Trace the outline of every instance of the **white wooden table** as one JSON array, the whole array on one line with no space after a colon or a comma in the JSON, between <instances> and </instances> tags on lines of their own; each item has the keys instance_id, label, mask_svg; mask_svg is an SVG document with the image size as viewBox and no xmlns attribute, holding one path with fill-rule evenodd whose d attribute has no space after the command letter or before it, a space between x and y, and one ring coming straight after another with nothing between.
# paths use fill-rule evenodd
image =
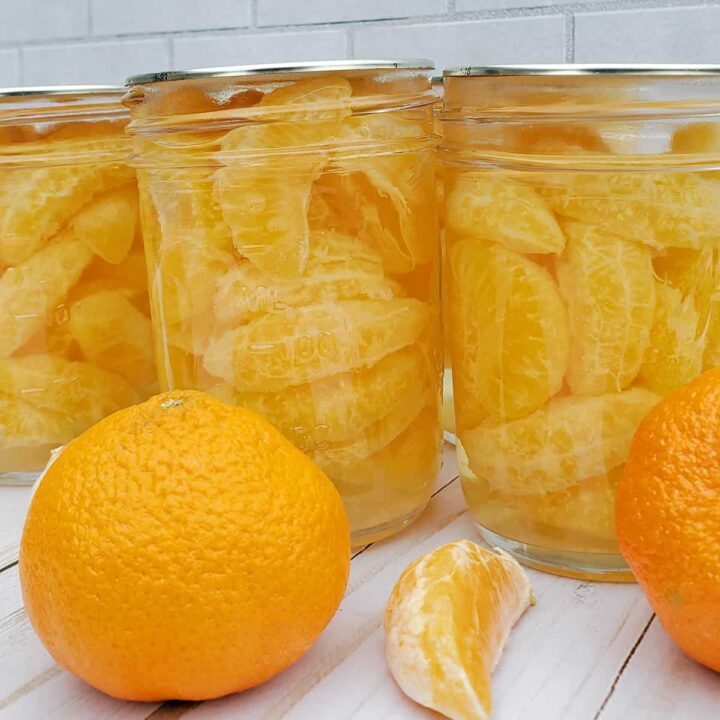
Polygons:
<instances>
[{"instance_id":1,"label":"white wooden table","mask_svg":"<svg viewBox=\"0 0 720 720\"><path fill-rule=\"evenodd\" d=\"M385 664L382 619L387 596L403 568L416 557L444 543L459 538L478 539L464 506L452 447L448 446L438 488L424 516L405 532L385 542L366 547L355 554L347 594L333 621L309 653L288 670L260 688L212 702L149 704L121 702L100 694L55 665L32 631L22 606L16 561L19 537L30 494L28 488L0 488L0 720L137 720L146 719L220 720L229 719L355 720L426 719L438 717L405 698L392 681ZM591 584L528 570L538 602L517 624L493 681L496 720L716 720L720 718L720 676L691 662L671 643L636 585Z\"/></svg>"}]
</instances>

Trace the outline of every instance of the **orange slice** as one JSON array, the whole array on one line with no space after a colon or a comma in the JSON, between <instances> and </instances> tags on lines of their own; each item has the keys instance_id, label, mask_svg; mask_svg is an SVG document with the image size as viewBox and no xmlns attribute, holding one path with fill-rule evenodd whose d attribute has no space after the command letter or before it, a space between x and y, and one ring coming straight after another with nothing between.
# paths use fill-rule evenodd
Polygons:
<instances>
[{"instance_id":1,"label":"orange slice","mask_svg":"<svg viewBox=\"0 0 720 720\"><path fill-rule=\"evenodd\" d=\"M69 292L91 260L93 253L81 242L64 236L36 253L29 259L15 267L7 269L0 278L0 357L7 356L23 345L49 322L49 317L65 299Z\"/></svg>"},{"instance_id":2,"label":"orange slice","mask_svg":"<svg viewBox=\"0 0 720 720\"><path fill-rule=\"evenodd\" d=\"M469 540L460 540L443 546L411 563L398 580L389 599L385 616L386 654L391 673L403 692L415 701L453 720L489 720L492 711L491 674L499 661L513 627L534 600L529 580L520 565L507 554L484 549Z\"/></svg>"},{"instance_id":3,"label":"orange slice","mask_svg":"<svg viewBox=\"0 0 720 720\"><path fill-rule=\"evenodd\" d=\"M0 393L0 451L15 448L27 448L58 445L64 444L84 429L70 415L57 413L37 407L17 397ZM0 464L5 465L4 458L0 457Z\"/></svg>"},{"instance_id":4,"label":"orange slice","mask_svg":"<svg viewBox=\"0 0 720 720\"><path fill-rule=\"evenodd\" d=\"M622 392L589 397L560 397L527 417L500 426L480 427L460 434L461 440L473 474L487 482L492 490L517 495L535 495L563 490L578 483L585 478L606 473L624 462L634 433L642 419L659 400L660 396L643 388L633 388Z\"/></svg>"},{"instance_id":5,"label":"orange slice","mask_svg":"<svg viewBox=\"0 0 720 720\"><path fill-rule=\"evenodd\" d=\"M251 409L264 416L303 451L310 451L328 444L354 440L369 426L385 417L396 407L403 405L408 397L419 394L417 390L425 386L427 373L422 353L416 345L388 355L371 367L322 378L310 384L296 385L271 394L235 391L231 386L224 384L212 390L212 394L228 402Z\"/></svg>"},{"instance_id":6,"label":"orange slice","mask_svg":"<svg viewBox=\"0 0 720 720\"><path fill-rule=\"evenodd\" d=\"M110 413L132 404L138 400L137 394L131 385L122 377L86 363L72 362L46 354L0 359L0 388L34 407L61 413L73 418L81 427L88 427Z\"/></svg>"},{"instance_id":7,"label":"orange slice","mask_svg":"<svg viewBox=\"0 0 720 720\"><path fill-rule=\"evenodd\" d=\"M270 279L248 260L241 260L220 279L214 301L214 309L217 319L224 323L244 323L267 312L320 303L357 298L385 299L404 294L401 287L384 275L380 257L370 248L355 238L341 235L334 231L316 231L311 234L310 253L305 273L302 277L287 279Z\"/></svg>"},{"instance_id":8,"label":"orange slice","mask_svg":"<svg viewBox=\"0 0 720 720\"><path fill-rule=\"evenodd\" d=\"M372 366L385 356L415 342L427 325L429 316L428 307L422 302L412 299L399 298L385 301L369 300L351 300L294 308L265 315L226 333L209 346L204 357L204 364L209 373L224 380L240 390L254 392L275 391L357 368Z\"/></svg>"},{"instance_id":9,"label":"orange slice","mask_svg":"<svg viewBox=\"0 0 720 720\"><path fill-rule=\"evenodd\" d=\"M557 266L560 291L568 306L571 340L567 379L573 393L581 395L595 395L627 388L637 375L649 342L655 304L655 282L649 248L613 235L595 227L569 222L564 224L569 243Z\"/></svg>"},{"instance_id":10,"label":"orange slice","mask_svg":"<svg viewBox=\"0 0 720 720\"><path fill-rule=\"evenodd\" d=\"M548 401L561 388L566 369L569 338L567 316L555 282L547 271L524 257L501 246L468 237L451 247L449 261L449 304L453 374L459 429L473 427L486 419L507 420L527 415Z\"/></svg>"},{"instance_id":11,"label":"orange slice","mask_svg":"<svg viewBox=\"0 0 720 720\"><path fill-rule=\"evenodd\" d=\"M126 378L141 392L148 392L155 386L155 369L150 321L119 291L103 291L77 301L70 306L69 330L87 360L103 369Z\"/></svg>"},{"instance_id":12,"label":"orange slice","mask_svg":"<svg viewBox=\"0 0 720 720\"><path fill-rule=\"evenodd\" d=\"M252 110L253 123L236 128L227 134L221 143L221 162L227 166L216 171L216 195L225 220L231 229L233 241L237 251L256 265L262 272L275 277L295 277L304 270L308 255L309 227L307 217L312 183L324 161L321 151L278 155L272 152L321 145L330 141L339 129L341 121L349 112L350 84L342 78L314 78L281 87L266 95Z\"/></svg>"},{"instance_id":13,"label":"orange slice","mask_svg":"<svg viewBox=\"0 0 720 720\"><path fill-rule=\"evenodd\" d=\"M666 395L686 384L702 373L703 365L703 338L698 336L699 317L693 296L683 297L679 290L664 283L657 283L655 313L650 336L650 343L645 353L638 377L643 384L653 391L662 395Z\"/></svg>"},{"instance_id":14,"label":"orange slice","mask_svg":"<svg viewBox=\"0 0 720 720\"><path fill-rule=\"evenodd\" d=\"M439 230L435 199L435 169L433 156L424 144L427 132L421 123L387 114L348 117L340 132L340 142L361 147L363 152L345 152L338 155L336 162L342 169L353 173L348 180L362 220L363 234L382 256L387 270L392 273L406 273L431 259L437 251L438 235ZM390 143L394 152L376 152ZM398 145L405 143L404 152L398 152Z\"/></svg>"},{"instance_id":15,"label":"orange slice","mask_svg":"<svg viewBox=\"0 0 720 720\"><path fill-rule=\"evenodd\" d=\"M16 265L26 260L49 239L59 231L65 223L97 194L134 181L134 171L122 163L86 163L82 164L64 164L53 167L7 171L12 175L4 184L5 189L0 207L0 263ZM68 143L65 151L72 154L86 152L93 147L92 143ZM108 141L98 141L106 145Z\"/></svg>"},{"instance_id":16,"label":"orange slice","mask_svg":"<svg viewBox=\"0 0 720 720\"><path fill-rule=\"evenodd\" d=\"M77 238L83 241L97 255L109 263L118 264L125 258L133 243L138 226L138 198L136 184L131 184L109 191L96 197L75 216L70 220L70 226Z\"/></svg>"},{"instance_id":17,"label":"orange slice","mask_svg":"<svg viewBox=\"0 0 720 720\"><path fill-rule=\"evenodd\" d=\"M713 180L691 173L626 172L597 174L591 173L564 174L559 182L556 175L537 187L556 213L585 223L598 225L605 231L624 238L659 248L673 247L698 249L708 243L714 243L720 235L720 184Z\"/></svg>"},{"instance_id":18,"label":"orange slice","mask_svg":"<svg viewBox=\"0 0 720 720\"><path fill-rule=\"evenodd\" d=\"M445 212L446 229L457 237L469 236L500 243L510 250L521 253L560 253L565 245L565 238L555 217L547 204L532 187L487 173L461 173L447 197Z\"/></svg>"}]
</instances>

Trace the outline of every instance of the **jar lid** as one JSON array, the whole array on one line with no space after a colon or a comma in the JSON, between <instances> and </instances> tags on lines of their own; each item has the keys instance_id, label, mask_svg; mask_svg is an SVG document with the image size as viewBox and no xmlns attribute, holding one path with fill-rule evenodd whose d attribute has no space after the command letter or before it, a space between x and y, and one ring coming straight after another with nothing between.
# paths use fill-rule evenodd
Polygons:
<instances>
[{"instance_id":1,"label":"jar lid","mask_svg":"<svg viewBox=\"0 0 720 720\"><path fill-rule=\"evenodd\" d=\"M284 63L207 68L139 74L128 78L126 85L132 85L181 80L218 78L225 77L299 73L339 72L383 70L390 69L402 69L424 71L432 71L435 63L426 59L404 59L398 60L372 59L364 60L313 61L294 64L284 64Z\"/></svg>"},{"instance_id":2,"label":"jar lid","mask_svg":"<svg viewBox=\"0 0 720 720\"><path fill-rule=\"evenodd\" d=\"M443 77L523 76L585 76L592 75L609 76L663 76L684 77L710 76L720 74L720 65L706 64L537 64L533 65L501 65L458 67L444 69Z\"/></svg>"},{"instance_id":3,"label":"jar lid","mask_svg":"<svg viewBox=\"0 0 720 720\"><path fill-rule=\"evenodd\" d=\"M103 95L115 93L119 94L124 92L124 87L120 86L100 85L69 85L65 86L40 86L5 88L0 88L0 98L8 97L10 98L46 96L50 97L55 96L74 96Z\"/></svg>"}]
</instances>

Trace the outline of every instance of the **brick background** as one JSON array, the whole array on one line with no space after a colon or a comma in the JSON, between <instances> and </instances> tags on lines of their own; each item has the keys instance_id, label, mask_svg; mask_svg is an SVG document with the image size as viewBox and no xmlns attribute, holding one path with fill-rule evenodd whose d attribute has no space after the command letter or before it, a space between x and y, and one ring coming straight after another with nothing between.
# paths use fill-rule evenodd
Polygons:
<instances>
[{"instance_id":1,"label":"brick background","mask_svg":"<svg viewBox=\"0 0 720 720\"><path fill-rule=\"evenodd\" d=\"M2 85L100 82L118 83L131 73L190 67L316 59L387 57L430 57L438 65L539 62L720 62L720 0L199 0L0 0L0 81Z\"/></svg>"}]
</instances>

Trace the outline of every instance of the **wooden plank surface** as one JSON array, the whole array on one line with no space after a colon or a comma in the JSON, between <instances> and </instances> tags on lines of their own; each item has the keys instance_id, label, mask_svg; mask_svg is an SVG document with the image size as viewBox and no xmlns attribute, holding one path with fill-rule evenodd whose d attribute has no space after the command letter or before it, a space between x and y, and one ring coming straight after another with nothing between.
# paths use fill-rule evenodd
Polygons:
<instances>
[{"instance_id":1,"label":"wooden plank surface","mask_svg":"<svg viewBox=\"0 0 720 720\"><path fill-rule=\"evenodd\" d=\"M52 719L175 720L221 720L241 717L245 720L429 720L437 716L411 702L396 687L385 666L382 622L386 599L401 570L416 557L458 537L479 540L465 508L452 450L446 447L445 462L434 497L422 518L402 533L387 541L356 550L346 595L336 617L307 655L284 673L259 688L210 703L128 704L107 698L56 666L35 636L22 607L15 562L22 523L30 494L29 488L0 488L0 583L0 720ZM637 585L595 584L528 571L538 601L517 624L494 678L495 720L702 720L720 717L720 677L690 661L674 646L653 616Z\"/></svg>"}]
</instances>

